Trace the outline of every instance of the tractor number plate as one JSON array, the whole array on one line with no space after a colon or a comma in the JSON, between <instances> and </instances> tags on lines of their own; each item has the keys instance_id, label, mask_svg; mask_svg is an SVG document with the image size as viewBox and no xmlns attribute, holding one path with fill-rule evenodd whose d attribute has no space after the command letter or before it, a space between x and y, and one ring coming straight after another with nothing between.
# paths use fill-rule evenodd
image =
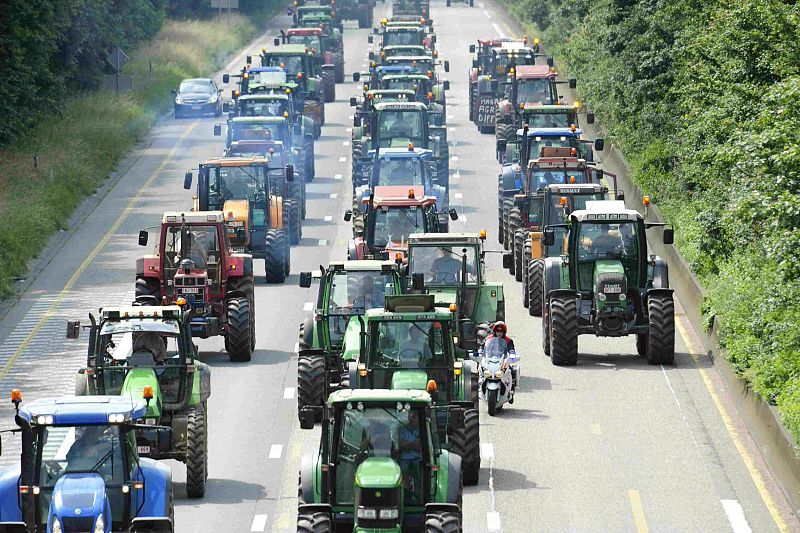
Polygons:
<instances>
[{"instance_id":1,"label":"tractor number plate","mask_svg":"<svg viewBox=\"0 0 800 533\"><path fill-rule=\"evenodd\" d=\"M180 288L180 292L181 292L185 294L196 294L200 293L201 289L199 288Z\"/></svg>"},{"instance_id":2,"label":"tractor number plate","mask_svg":"<svg viewBox=\"0 0 800 533\"><path fill-rule=\"evenodd\" d=\"M246 251L244 246L233 246L231 250L235 253L243 253Z\"/></svg>"},{"instance_id":3,"label":"tractor number plate","mask_svg":"<svg viewBox=\"0 0 800 533\"><path fill-rule=\"evenodd\" d=\"M201 108L201 106L199 105L193 105L192 108L192 110L200 110Z\"/></svg>"},{"instance_id":4,"label":"tractor number plate","mask_svg":"<svg viewBox=\"0 0 800 533\"><path fill-rule=\"evenodd\" d=\"M146 454L150 453L150 446L137 446L137 453L142 454Z\"/></svg>"},{"instance_id":5,"label":"tractor number plate","mask_svg":"<svg viewBox=\"0 0 800 533\"><path fill-rule=\"evenodd\" d=\"M620 285L606 285L603 289L604 294L605 293L611 293L618 294L622 292L621 287Z\"/></svg>"}]
</instances>

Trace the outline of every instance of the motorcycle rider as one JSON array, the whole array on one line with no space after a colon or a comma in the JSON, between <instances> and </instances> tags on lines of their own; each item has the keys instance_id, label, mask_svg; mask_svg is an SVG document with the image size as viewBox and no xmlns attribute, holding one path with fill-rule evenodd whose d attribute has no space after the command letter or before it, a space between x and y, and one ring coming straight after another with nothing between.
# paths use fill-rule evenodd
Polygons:
<instances>
[{"instance_id":1,"label":"motorcycle rider","mask_svg":"<svg viewBox=\"0 0 800 533\"><path fill-rule=\"evenodd\" d=\"M506 364L509 364L512 372L512 394L515 389L517 384L517 364L516 366L517 357L513 340L507 335L507 325L502 321L497 321L492 327L491 333L486 338L484 345L488 344L491 339L499 339L504 341L505 345Z\"/></svg>"}]
</instances>

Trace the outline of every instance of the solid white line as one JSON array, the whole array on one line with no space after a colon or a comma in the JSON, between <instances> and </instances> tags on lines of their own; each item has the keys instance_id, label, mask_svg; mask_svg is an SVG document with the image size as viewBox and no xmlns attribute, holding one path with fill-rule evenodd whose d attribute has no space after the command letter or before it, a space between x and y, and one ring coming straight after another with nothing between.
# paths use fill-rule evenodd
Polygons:
<instances>
[{"instance_id":1,"label":"solid white line","mask_svg":"<svg viewBox=\"0 0 800 533\"><path fill-rule=\"evenodd\" d=\"M325 239L321 239L318 241L318 245L321 246L326 246L327 244L327 240Z\"/></svg>"},{"instance_id":2,"label":"solid white line","mask_svg":"<svg viewBox=\"0 0 800 533\"><path fill-rule=\"evenodd\" d=\"M279 444L273 444L270 448L268 459L278 459L282 456L283 445Z\"/></svg>"},{"instance_id":3,"label":"solid white line","mask_svg":"<svg viewBox=\"0 0 800 533\"><path fill-rule=\"evenodd\" d=\"M352 132L352 128L351 127L347 127L349 128L346 128L346 132L350 133Z\"/></svg>"},{"instance_id":4,"label":"solid white line","mask_svg":"<svg viewBox=\"0 0 800 533\"><path fill-rule=\"evenodd\" d=\"M491 532L498 532L502 530L500 515L498 512L487 512L487 530Z\"/></svg>"},{"instance_id":5,"label":"solid white line","mask_svg":"<svg viewBox=\"0 0 800 533\"><path fill-rule=\"evenodd\" d=\"M492 25L494 29L498 34L500 37L501 38L506 38L506 35L498 25L497 23L492 23Z\"/></svg>"},{"instance_id":6,"label":"solid white line","mask_svg":"<svg viewBox=\"0 0 800 533\"><path fill-rule=\"evenodd\" d=\"M326 216L324 218L325 223L326 222L331 222L333 217L330 215Z\"/></svg>"},{"instance_id":7,"label":"solid white line","mask_svg":"<svg viewBox=\"0 0 800 533\"><path fill-rule=\"evenodd\" d=\"M267 514L256 514L253 519L250 531L253 532L261 532L265 531L266 526L267 522Z\"/></svg>"},{"instance_id":8,"label":"solid white line","mask_svg":"<svg viewBox=\"0 0 800 533\"><path fill-rule=\"evenodd\" d=\"M741 505L738 500L726 500L724 499L720 501L734 533L752 533L752 530L748 523Z\"/></svg>"},{"instance_id":9,"label":"solid white line","mask_svg":"<svg viewBox=\"0 0 800 533\"><path fill-rule=\"evenodd\" d=\"M480 443L480 455L482 460L490 461L494 459L494 449L492 443Z\"/></svg>"},{"instance_id":10,"label":"solid white line","mask_svg":"<svg viewBox=\"0 0 800 533\"><path fill-rule=\"evenodd\" d=\"M314 302L305 302L303 310L306 311L310 311L314 309Z\"/></svg>"},{"instance_id":11,"label":"solid white line","mask_svg":"<svg viewBox=\"0 0 800 533\"><path fill-rule=\"evenodd\" d=\"M295 392L295 388L293 387L285 387L283 395L283 399L292 399L294 396Z\"/></svg>"},{"instance_id":12,"label":"solid white line","mask_svg":"<svg viewBox=\"0 0 800 533\"><path fill-rule=\"evenodd\" d=\"M341 157L337 160L339 160L339 162L346 162L347 158L345 157Z\"/></svg>"},{"instance_id":13,"label":"solid white line","mask_svg":"<svg viewBox=\"0 0 800 533\"><path fill-rule=\"evenodd\" d=\"M299 342L296 342L294 347L294 351L295 353L299 352Z\"/></svg>"},{"instance_id":14,"label":"solid white line","mask_svg":"<svg viewBox=\"0 0 800 533\"><path fill-rule=\"evenodd\" d=\"M332 199L336 199L338 197L338 193L332 193L328 196Z\"/></svg>"},{"instance_id":15,"label":"solid white line","mask_svg":"<svg viewBox=\"0 0 800 533\"><path fill-rule=\"evenodd\" d=\"M343 174L335 174L334 177L335 180L341 180L343 176L341 175Z\"/></svg>"},{"instance_id":16,"label":"solid white line","mask_svg":"<svg viewBox=\"0 0 800 533\"><path fill-rule=\"evenodd\" d=\"M463 199L463 194L458 192L454 193L455 199Z\"/></svg>"}]
</instances>

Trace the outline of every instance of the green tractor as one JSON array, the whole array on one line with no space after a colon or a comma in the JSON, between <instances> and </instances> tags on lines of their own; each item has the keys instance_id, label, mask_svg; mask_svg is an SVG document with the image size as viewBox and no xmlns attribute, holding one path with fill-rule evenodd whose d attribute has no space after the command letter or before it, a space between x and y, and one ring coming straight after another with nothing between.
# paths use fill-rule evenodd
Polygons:
<instances>
[{"instance_id":1,"label":"green tractor","mask_svg":"<svg viewBox=\"0 0 800 533\"><path fill-rule=\"evenodd\" d=\"M432 27L422 24L418 21L410 21L403 23L389 23L388 19L382 19L380 28L373 28L373 34L368 35L368 42L372 45L375 41L375 35L378 35L378 43L380 48L398 45L404 46L411 45L425 46L431 50L435 49L436 36L432 32Z\"/></svg>"},{"instance_id":2,"label":"green tractor","mask_svg":"<svg viewBox=\"0 0 800 533\"><path fill-rule=\"evenodd\" d=\"M544 232L544 246L555 246L556 229L563 228L568 231L567 253L560 257L548 257L545 261L544 272L542 336L544 351L555 365L575 365L578 358L578 335L583 334L611 337L618 337L635 334L637 338L637 352L651 364L670 364L674 359L674 334L675 330L673 292L669 285L668 267L666 261L654 255L648 255L646 229L658 226L663 227L663 243L673 243L673 229L662 223L647 223L638 211L627 209L621 200L587 202L584 210L571 212L567 223L546 226Z\"/></svg>"},{"instance_id":3,"label":"green tractor","mask_svg":"<svg viewBox=\"0 0 800 533\"><path fill-rule=\"evenodd\" d=\"M299 414L305 406L322 406L328 395L329 391L349 387L347 370L341 357L342 344L347 324L351 317L362 315L371 307L383 307L385 295L402 294L402 286L396 263L391 261L365 260L331 262L327 268L320 267L319 290L315 309L312 315L307 316L300 326L298 346L298 380L297 389ZM311 287L313 277L311 272L301 272L300 287Z\"/></svg>"},{"instance_id":4,"label":"green tractor","mask_svg":"<svg viewBox=\"0 0 800 533\"><path fill-rule=\"evenodd\" d=\"M503 283L489 282L485 280L485 252L483 246L486 236L485 230L478 234L466 233L418 233L409 236L408 248L407 285L416 290L423 290L434 297L437 305L455 305L452 330L456 338L457 350L461 357L467 357L478 348L478 339L481 332L487 333L491 323L505 320L505 305Z\"/></svg>"},{"instance_id":5,"label":"green tractor","mask_svg":"<svg viewBox=\"0 0 800 533\"><path fill-rule=\"evenodd\" d=\"M192 341L191 314L178 305L165 306L134 305L125 307L109 307L101 309L99 319L90 313L88 357L86 366L77 372L75 390L76 396L119 395L131 398L132 403L145 398L147 405L143 426L135 426L138 455L155 459L174 459L185 463L187 468L186 487L188 496L192 498L203 497L206 488L208 455L207 402L211 392L211 376L209 367L197 359L197 348ZM150 426L166 426L171 428L172 438L170 445L152 441L154 433L145 429ZM68 321L66 338L77 339L82 328L79 321Z\"/></svg>"},{"instance_id":6,"label":"green tractor","mask_svg":"<svg viewBox=\"0 0 800 533\"><path fill-rule=\"evenodd\" d=\"M438 438L442 445L462 457L464 484L477 485L480 467L478 371L474 360L459 358L454 342L455 332L452 328L454 321L453 312L449 307L435 308L433 295L410 295L386 296L384 308L371 308L362 316L351 318L344 336L342 358L347 368L349 385L355 389L410 389L427 390L432 396L436 418ZM452 424L453 410L463 412L464 424Z\"/></svg>"},{"instance_id":7,"label":"green tractor","mask_svg":"<svg viewBox=\"0 0 800 533\"><path fill-rule=\"evenodd\" d=\"M462 498L461 457L442 447L436 429L438 412L433 408L431 397L427 392L418 390L343 390L332 393L324 407L319 451L303 458L299 474L297 531L305 533L324 533L338 531L398 533L402 531L457 532L462 530ZM311 409L304 411L301 427L308 430L314 427L315 414ZM463 424L463 411L454 410L451 414L453 425Z\"/></svg>"}]
</instances>

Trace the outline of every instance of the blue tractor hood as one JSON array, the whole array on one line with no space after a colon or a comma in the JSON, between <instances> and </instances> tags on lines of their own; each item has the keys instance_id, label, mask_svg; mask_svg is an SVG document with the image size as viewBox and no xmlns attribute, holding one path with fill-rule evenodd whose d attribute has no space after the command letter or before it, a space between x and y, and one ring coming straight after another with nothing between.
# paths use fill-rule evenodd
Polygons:
<instances>
[{"instance_id":1,"label":"blue tractor hood","mask_svg":"<svg viewBox=\"0 0 800 533\"><path fill-rule=\"evenodd\" d=\"M71 522L80 530L94 531L96 518L105 513L104 520L108 532L110 524L110 516L106 511L110 510L107 500L105 483L102 477L96 473L75 473L64 475L57 481L53 491L48 520L48 532L54 517L58 518L62 525L62 529L72 530L69 524Z\"/></svg>"}]
</instances>

